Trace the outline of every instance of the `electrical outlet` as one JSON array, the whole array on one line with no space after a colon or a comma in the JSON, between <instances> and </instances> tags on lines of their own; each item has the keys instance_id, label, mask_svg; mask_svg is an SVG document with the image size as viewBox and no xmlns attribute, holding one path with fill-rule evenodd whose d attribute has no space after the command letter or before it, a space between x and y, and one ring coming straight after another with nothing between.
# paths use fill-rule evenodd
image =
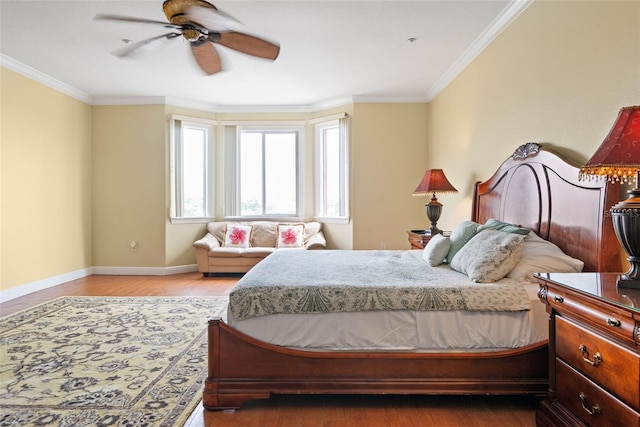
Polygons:
<instances>
[{"instance_id":1,"label":"electrical outlet","mask_svg":"<svg viewBox=\"0 0 640 427\"><path fill-rule=\"evenodd\" d=\"M134 252L138 250L138 242L136 241L132 241L129 243L130 251Z\"/></svg>"}]
</instances>

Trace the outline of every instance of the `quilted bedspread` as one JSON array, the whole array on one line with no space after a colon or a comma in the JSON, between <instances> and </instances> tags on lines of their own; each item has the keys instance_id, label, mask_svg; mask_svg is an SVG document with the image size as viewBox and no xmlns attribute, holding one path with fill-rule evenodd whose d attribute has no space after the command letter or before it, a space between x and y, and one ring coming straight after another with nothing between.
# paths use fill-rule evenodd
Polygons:
<instances>
[{"instance_id":1,"label":"quilted bedspread","mask_svg":"<svg viewBox=\"0 0 640 427\"><path fill-rule=\"evenodd\" d=\"M395 251L337 250L311 251L290 249L275 252L256 265L239 281L230 294L229 310L235 320L242 320L252 317L275 314L318 313L382 310L457 310L480 311L521 311L530 309L530 300L524 287L516 281L504 278L495 283L474 283L465 275L452 270L447 266L429 267L421 257L421 251L401 250Z\"/></svg>"}]
</instances>

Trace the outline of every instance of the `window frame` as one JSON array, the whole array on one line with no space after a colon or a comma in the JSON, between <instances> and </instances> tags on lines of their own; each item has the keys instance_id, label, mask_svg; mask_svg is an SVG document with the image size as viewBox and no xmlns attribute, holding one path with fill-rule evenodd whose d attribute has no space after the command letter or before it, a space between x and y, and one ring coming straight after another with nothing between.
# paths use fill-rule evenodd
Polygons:
<instances>
[{"instance_id":1,"label":"window frame","mask_svg":"<svg viewBox=\"0 0 640 427\"><path fill-rule=\"evenodd\" d=\"M249 221L253 220L298 221L304 220L304 139L305 133L304 122L271 122L249 123L240 122L238 123L222 123L225 127L224 133L225 143L225 219ZM291 132L296 134L296 211L293 215L281 214L247 215L241 215L241 160L240 153L241 135L243 131L266 134L268 133ZM263 169L262 173L263 185L265 172Z\"/></svg>"},{"instance_id":2,"label":"window frame","mask_svg":"<svg viewBox=\"0 0 640 427\"><path fill-rule=\"evenodd\" d=\"M175 115L169 115L170 163L170 211L169 215L171 223L206 223L214 220L215 195L214 190L215 186L214 171L215 130L217 122L213 120ZM203 161L204 165L203 188L204 186L203 203L205 211L203 216L184 216L184 193L183 134L186 129L195 129L205 131L206 139L204 149L205 153Z\"/></svg>"},{"instance_id":3,"label":"window frame","mask_svg":"<svg viewBox=\"0 0 640 427\"><path fill-rule=\"evenodd\" d=\"M325 223L346 223L350 222L349 199L349 127L348 116L345 116L338 119L329 120L321 122L315 124L315 150L316 168L315 179L316 203L315 207L316 211L316 220ZM338 151L339 157L339 176L340 210L339 215L335 216L327 215L325 203L326 197L325 185L327 172L325 171L326 157L324 134L327 130L337 128L338 128L340 138Z\"/></svg>"}]
</instances>

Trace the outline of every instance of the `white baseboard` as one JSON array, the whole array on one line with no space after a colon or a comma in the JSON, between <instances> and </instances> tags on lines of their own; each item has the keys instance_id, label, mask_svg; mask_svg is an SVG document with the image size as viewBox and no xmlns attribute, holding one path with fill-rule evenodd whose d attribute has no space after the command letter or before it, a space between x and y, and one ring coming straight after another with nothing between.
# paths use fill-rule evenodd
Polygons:
<instances>
[{"instance_id":1,"label":"white baseboard","mask_svg":"<svg viewBox=\"0 0 640 427\"><path fill-rule=\"evenodd\" d=\"M100 275L145 275L160 276L178 274L198 271L196 264L191 265L168 267L106 267L102 266L98 267L93 267L93 274Z\"/></svg>"},{"instance_id":2,"label":"white baseboard","mask_svg":"<svg viewBox=\"0 0 640 427\"><path fill-rule=\"evenodd\" d=\"M169 267L92 267L79 270L11 288L0 292L0 303L4 302L38 291L46 289L94 274L107 275L170 275L197 271L197 264L189 265Z\"/></svg>"},{"instance_id":3,"label":"white baseboard","mask_svg":"<svg viewBox=\"0 0 640 427\"><path fill-rule=\"evenodd\" d=\"M0 303L8 301L12 299L26 295L30 293L42 290L84 277L92 274L92 268L86 268L84 269L78 270L60 275L15 287L0 292Z\"/></svg>"}]
</instances>

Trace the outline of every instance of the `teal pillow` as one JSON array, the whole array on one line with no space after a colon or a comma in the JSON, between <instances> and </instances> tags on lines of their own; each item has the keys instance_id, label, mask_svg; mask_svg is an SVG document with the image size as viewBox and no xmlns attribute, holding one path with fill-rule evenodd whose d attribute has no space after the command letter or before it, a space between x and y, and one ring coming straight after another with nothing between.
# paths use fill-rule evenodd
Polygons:
<instances>
[{"instance_id":1,"label":"teal pillow","mask_svg":"<svg viewBox=\"0 0 640 427\"><path fill-rule=\"evenodd\" d=\"M457 226L453 231L450 237L450 248L447 254L446 258L446 262L449 263L460 249L477 233L479 224L473 221L464 221Z\"/></svg>"},{"instance_id":2,"label":"teal pillow","mask_svg":"<svg viewBox=\"0 0 640 427\"><path fill-rule=\"evenodd\" d=\"M477 227L477 232L487 229L492 229L506 232L514 234L528 235L531 230L527 228L520 227L514 224L508 223L494 219L490 219L484 224Z\"/></svg>"}]
</instances>

